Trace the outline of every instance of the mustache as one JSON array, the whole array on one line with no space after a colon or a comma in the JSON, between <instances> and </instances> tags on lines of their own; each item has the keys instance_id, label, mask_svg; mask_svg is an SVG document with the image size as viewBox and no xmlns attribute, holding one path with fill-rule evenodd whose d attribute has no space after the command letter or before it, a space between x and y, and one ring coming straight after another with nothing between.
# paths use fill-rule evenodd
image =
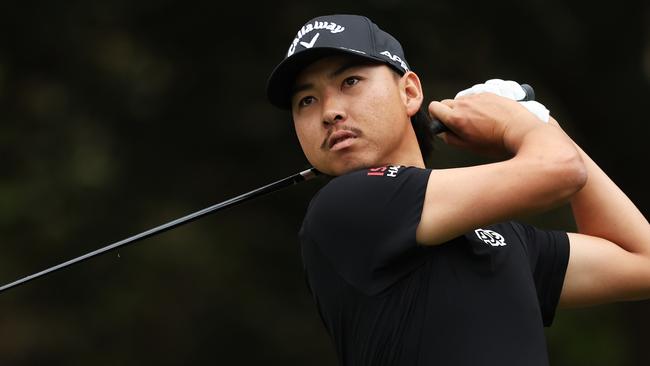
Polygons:
<instances>
[{"instance_id":1,"label":"mustache","mask_svg":"<svg viewBox=\"0 0 650 366\"><path fill-rule=\"evenodd\" d=\"M326 150L328 147L328 142L331 135L335 132L341 130L345 130L353 132L357 137L361 137L364 133L359 129L355 127L343 125L337 129L329 129L327 135L324 139L320 147L322 150Z\"/></svg>"}]
</instances>

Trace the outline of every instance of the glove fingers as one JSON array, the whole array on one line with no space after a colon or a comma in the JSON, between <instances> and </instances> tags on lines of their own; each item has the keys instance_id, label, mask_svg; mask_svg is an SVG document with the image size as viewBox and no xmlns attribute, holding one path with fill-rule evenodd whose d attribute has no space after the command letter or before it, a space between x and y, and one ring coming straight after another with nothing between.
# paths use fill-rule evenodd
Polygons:
<instances>
[{"instance_id":1,"label":"glove fingers","mask_svg":"<svg viewBox=\"0 0 650 366\"><path fill-rule=\"evenodd\" d=\"M546 107L537 101L520 101L526 97L525 91L520 84L512 80L490 79L481 84L476 84L470 88L460 91L455 98L487 92L489 92L517 101L544 122L548 122L550 113Z\"/></svg>"},{"instance_id":2,"label":"glove fingers","mask_svg":"<svg viewBox=\"0 0 650 366\"><path fill-rule=\"evenodd\" d=\"M463 96L476 94L485 92L489 92L514 100L519 100L524 98L526 94L522 87L516 82L511 80L491 79L484 83L475 85L456 94L456 98Z\"/></svg>"}]
</instances>

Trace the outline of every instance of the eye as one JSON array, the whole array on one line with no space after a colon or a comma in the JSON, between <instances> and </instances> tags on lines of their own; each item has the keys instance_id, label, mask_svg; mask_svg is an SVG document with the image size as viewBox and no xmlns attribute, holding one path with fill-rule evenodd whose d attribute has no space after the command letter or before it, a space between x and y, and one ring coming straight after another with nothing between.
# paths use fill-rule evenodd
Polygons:
<instances>
[{"instance_id":1,"label":"eye","mask_svg":"<svg viewBox=\"0 0 650 366\"><path fill-rule=\"evenodd\" d=\"M309 105L313 103L315 99L313 96L308 96L301 98L298 102L298 106L300 107L304 107Z\"/></svg>"},{"instance_id":2,"label":"eye","mask_svg":"<svg viewBox=\"0 0 650 366\"><path fill-rule=\"evenodd\" d=\"M345 78L343 82L344 86L353 86L357 84L361 79L360 77L354 76L350 76L350 77Z\"/></svg>"}]
</instances>

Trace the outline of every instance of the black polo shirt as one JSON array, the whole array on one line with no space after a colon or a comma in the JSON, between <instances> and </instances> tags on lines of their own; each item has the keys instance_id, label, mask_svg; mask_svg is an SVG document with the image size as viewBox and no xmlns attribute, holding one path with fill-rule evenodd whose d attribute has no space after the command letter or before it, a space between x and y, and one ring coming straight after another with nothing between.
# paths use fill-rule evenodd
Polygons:
<instances>
[{"instance_id":1,"label":"black polo shirt","mask_svg":"<svg viewBox=\"0 0 650 366\"><path fill-rule=\"evenodd\" d=\"M300 231L300 241L307 282L325 326L333 341L340 365L436 365L451 366L472 365L526 366L549 365L543 327L551 324L559 298L568 261L569 247L566 232L546 231L518 222L507 222L475 229L462 236L437 246L423 246L416 243L415 234L420 218L429 175L436 172L429 169L389 166L357 171L332 179L312 198ZM478 205L476 209L491 209Z\"/></svg>"}]
</instances>

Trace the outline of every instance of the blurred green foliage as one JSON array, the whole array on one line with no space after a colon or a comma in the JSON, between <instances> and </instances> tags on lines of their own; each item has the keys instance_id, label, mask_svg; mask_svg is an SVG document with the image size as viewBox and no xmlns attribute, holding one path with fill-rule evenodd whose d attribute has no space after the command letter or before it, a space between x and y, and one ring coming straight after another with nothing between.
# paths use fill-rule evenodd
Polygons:
<instances>
[{"instance_id":1,"label":"blurred green foliage","mask_svg":"<svg viewBox=\"0 0 650 366\"><path fill-rule=\"evenodd\" d=\"M468 3L380 0L354 3L339 1L323 3L280 2L223 4L216 2L99 0L52 2L40 1L2 2L0 8L0 282L6 283L178 217L232 197L308 167L295 138L289 116L266 103L264 87L269 72L282 57L297 29L309 18L328 13L357 13L369 16L403 43L410 65L421 75L428 99L452 98L457 91L494 77L533 84L538 98L646 213L650 203L648 188L647 104L650 99L650 8L647 2L544 2L537 0ZM281 191L0 294L0 365L187 365L200 364L335 365L335 355L304 283L296 232L310 198L324 182L319 180ZM649 302L638 302L559 312L553 327L547 329L553 365L648 365L650 357L646 339L650 336ZM433 166L444 167L477 163L477 158L438 144ZM529 220L541 226L570 229L574 226L566 207Z\"/></svg>"}]
</instances>

